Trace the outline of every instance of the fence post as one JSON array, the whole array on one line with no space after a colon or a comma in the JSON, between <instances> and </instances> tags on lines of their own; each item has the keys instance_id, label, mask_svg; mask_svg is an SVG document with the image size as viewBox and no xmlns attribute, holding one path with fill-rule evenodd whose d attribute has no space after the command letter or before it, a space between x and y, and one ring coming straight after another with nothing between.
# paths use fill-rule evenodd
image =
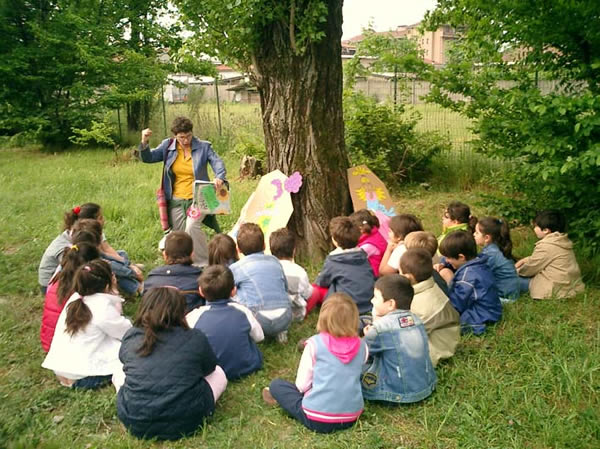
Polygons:
<instances>
[{"instance_id":1,"label":"fence post","mask_svg":"<svg viewBox=\"0 0 600 449\"><path fill-rule=\"evenodd\" d=\"M163 115L163 121L164 131L164 135L167 135L167 127L166 112L164 94L164 87L161 82L161 96Z\"/></svg>"},{"instance_id":2,"label":"fence post","mask_svg":"<svg viewBox=\"0 0 600 449\"><path fill-rule=\"evenodd\" d=\"M222 135L222 131L221 114L219 97L218 86L218 75L219 77L218 73L215 77L215 88L216 100L218 119L219 135L221 136Z\"/></svg>"}]
</instances>

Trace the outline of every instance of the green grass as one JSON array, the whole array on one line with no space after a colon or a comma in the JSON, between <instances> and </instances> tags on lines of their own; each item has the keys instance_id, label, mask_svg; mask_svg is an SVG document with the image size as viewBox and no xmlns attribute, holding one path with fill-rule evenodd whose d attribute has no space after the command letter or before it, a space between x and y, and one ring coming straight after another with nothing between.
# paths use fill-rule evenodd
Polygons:
<instances>
[{"instance_id":1,"label":"green grass","mask_svg":"<svg viewBox=\"0 0 600 449\"><path fill-rule=\"evenodd\" d=\"M125 248L136 262L147 263L148 270L161 262L156 246L161 234L153 193L159 184L159 165L142 164L104 150L75 151L53 154L33 150L0 150L0 365L0 448L242 448L262 447L277 448L595 448L600 446L600 328L597 320L600 303L599 286L591 286L575 299L535 302L526 297L506 307L503 320L481 337L465 337L455 357L438 368L438 390L422 403L394 408L368 402L359 423L350 430L326 436L311 433L277 409L262 404L259 391L276 375L293 381L300 356L293 343L315 331L316 315L290 329L290 345L260 344L265 356L264 370L230 385L220 401L214 417L198 435L173 443L146 443L129 436L116 418L115 395L111 387L98 392L77 392L60 387L50 372L39 367L44 357L38 337L43 301L37 288L37 264L46 246L61 230L62 212L87 200L104 205L107 238L115 248ZM397 193L397 209L421 216L426 228L437 234L441 229L440 213L451 199L460 199L475 206L479 198L477 191L445 191L434 186L429 192L413 186ZM257 182L232 182L233 215L219 220L227 230ZM518 255L530 253L535 240L531 229L522 228L512 231ZM233 181L239 162L228 156L226 162ZM478 215L493 212L474 206L472 211ZM128 303L124 311L134 313L137 303Z\"/></svg>"}]
</instances>

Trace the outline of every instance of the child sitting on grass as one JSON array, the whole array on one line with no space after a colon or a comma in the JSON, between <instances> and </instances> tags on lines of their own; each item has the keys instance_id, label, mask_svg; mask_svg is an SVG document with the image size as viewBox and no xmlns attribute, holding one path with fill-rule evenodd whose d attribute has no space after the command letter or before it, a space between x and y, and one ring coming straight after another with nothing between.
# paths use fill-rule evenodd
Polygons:
<instances>
[{"instance_id":1,"label":"child sitting on grass","mask_svg":"<svg viewBox=\"0 0 600 449\"><path fill-rule=\"evenodd\" d=\"M274 379L269 386L263 389L263 400L270 405L279 404L284 410L310 430L320 433L328 433L349 428L353 425L362 413L364 404L360 383L361 370L367 356L366 344L357 335L359 315L357 307L350 297L343 293L333 293L321 307L317 327L318 333L307 340L298 369L295 384L281 379Z\"/></svg>"},{"instance_id":2,"label":"child sitting on grass","mask_svg":"<svg viewBox=\"0 0 600 449\"><path fill-rule=\"evenodd\" d=\"M442 216L442 224L443 228L442 233L438 238L438 248L446 236L452 232L459 230L470 231L472 234L475 230L475 225L477 222L477 218L471 215L470 207L468 205L458 201L453 201L449 203Z\"/></svg>"},{"instance_id":3,"label":"child sitting on grass","mask_svg":"<svg viewBox=\"0 0 600 449\"><path fill-rule=\"evenodd\" d=\"M368 346L369 360L363 369L362 382L362 391L365 399L383 401L394 403L409 403L421 401L430 395L435 388L437 381L435 370L432 365L429 353L427 335L422 322L417 316L410 312L411 302L413 298L413 289L408 279L398 274L382 276L375 284L374 296L372 300L374 315L373 324L364 327L364 340Z\"/></svg>"},{"instance_id":4,"label":"child sitting on grass","mask_svg":"<svg viewBox=\"0 0 600 449\"><path fill-rule=\"evenodd\" d=\"M406 236L413 232L419 231L423 231L423 227L421 221L415 216L411 214L401 214L391 218L389 224L390 229L388 237L388 244L381 262L379 271L380 275L395 274L399 273L399 265L401 257L406 250L404 242Z\"/></svg>"},{"instance_id":5,"label":"child sitting on grass","mask_svg":"<svg viewBox=\"0 0 600 449\"><path fill-rule=\"evenodd\" d=\"M292 319L291 305L287 291L287 281L281 264L276 257L264 254L265 245L263 232L256 223L243 223L239 229L237 237L237 249L246 256L230 266L237 290L234 300L246 306L254 313L264 332L265 336L276 337L279 342L287 343L287 331Z\"/></svg>"},{"instance_id":6,"label":"child sitting on grass","mask_svg":"<svg viewBox=\"0 0 600 449\"><path fill-rule=\"evenodd\" d=\"M366 209L361 209L350 215L350 218L360 230L361 234L359 239L358 246L366 252L370 263L374 273L375 277L379 277L379 267L387 246L387 242L379 230L380 224L378 218Z\"/></svg>"},{"instance_id":7,"label":"child sitting on grass","mask_svg":"<svg viewBox=\"0 0 600 449\"><path fill-rule=\"evenodd\" d=\"M114 372L119 369L118 353L124 333L131 328L131 322L121 315L123 298L111 294L116 285L116 280L108 263L99 259L91 261L77 269L73 286L75 291L68 300L60 314L50 349L41 367L53 370L62 385L73 388L96 389L109 383Z\"/></svg>"},{"instance_id":8,"label":"child sitting on grass","mask_svg":"<svg viewBox=\"0 0 600 449\"><path fill-rule=\"evenodd\" d=\"M302 321L306 314L306 302L311 296L313 292L313 288L306 272L302 267L294 262L296 242L294 234L284 227L271 233L269 243L271 254L278 258L283 268L287 280L288 292L292 307L293 320L298 321Z\"/></svg>"},{"instance_id":9,"label":"child sitting on grass","mask_svg":"<svg viewBox=\"0 0 600 449\"><path fill-rule=\"evenodd\" d=\"M369 313L372 307L370 301L372 297L374 281L374 274L365 252L357 246L360 235L360 229L347 217L335 217L330 221L329 228L332 241L336 249L329 253L315 282L313 294L307 303L307 315L318 304L322 303L332 294L338 292L346 293L355 301L361 315Z\"/></svg>"},{"instance_id":10,"label":"child sitting on grass","mask_svg":"<svg viewBox=\"0 0 600 449\"><path fill-rule=\"evenodd\" d=\"M263 331L260 325L250 310L241 304L237 303L230 299L235 293L234 279L230 269L223 265L214 265L205 268L198 281L201 293L205 297L207 304L194 310L187 314L186 319L189 326L200 330L206 335L219 363L229 380L238 379L262 368L263 359L262 354L256 344L264 339Z\"/></svg>"},{"instance_id":11,"label":"child sitting on grass","mask_svg":"<svg viewBox=\"0 0 600 449\"><path fill-rule=\"evenodd\" d=\"M455 271L453 275L447 268L445 273L450 273L449 298L453 306L460 313L460 321L463 331L471 331L477 336L485 331L487 323L494 323L500 320L502 315L502 305L498 295L494 277L485 260L485 256L477 257L477 247L472 233L468 231L454 231L445 237L440 247L440 252L446 259L446 267L440 264L439 269L445 269L450 265Z\"/></svg>"},{"instance_id":12,"label":"child sitting on grass","mask_svg":"<svg viewBox=\"0 0 600 449\"><path fill-rule=\"evenodd\" d=\"M176 288L158 287L149 291L142 297L133 328L124 336L119 356L122 363L122 371L116 373L113 381L117 390L117 415L129 432L138 438L168 440L174 440L192 434L204 425L205 419L214 413L216 402L227 387L227 380L224 372L217 364L217 359L205 335L197 329L190 329L185 320L185 298Z\"/></svg>"},{"instance_id":13,"label":"child sitting on grass","mask_svg":"<svg viewBox=\"0 0 600 449\"><path fill-rule=\"evenodd\" d=\"M533 253L529 256L518 261L515 265L520 277L521 291L528 291L533 299L541 299L553 297L563 298L571 297L584 290L585 286L582 280L580 270L573 249L573 245L566 233L566 219L560 212L552 210L545 210L537 214L534 220L534 232L539 240L536 244Z\"/></svg>"},{"instance_id":14,"label":"child sitting on grass","mask_svg":"<svg viewBox=\"0 0 600 449\"><path fill-rule=\"evenodd\" d=\"M425 231L415 231L408 234L404 240L404 244L407 250L410 249L421 248L426 250L431 256L432 261L438 257L436 257L438 246L438 241L433 233ZM441 276L437 270L433 270L433 278L436 284L447 297L448 295L448 285L444 279Z\"/></svg>"},{"instance_id":15,"label":"child sitting on grass","mask_svg":"<svg viewBox=\"0 0 600 449\"><path fill-rule=\"evenodd\" d=\"M430 252L422 248L413 248L406 251L401 260L400 265L403 275L408 278L414 290L414 296L409 310L419 317L425 326L429 343L429 352L433 366L437 366L438 360L453 357L459 342L460 336L459 314L453 307L445 293L441 290L432 277L434 271Z\"/></svg>"},{"instance_id":16,"label":"child sitting on grass","mask_svg":"<svg viewBox=\"0 0 600 449\"><path fill-rule=\"evenodd\" d=\"M487 257L486 262L494 275L501 302L512 302L518 299L520 293L519 288L519 282L512 255L512 244L509 227L506 221L493 217L483 217L476 225L474 235L475 240L478 245L483 247L481 254Z\"/></svg>"},{"instance_id":17,"label":"child sitting on grass","mask_svg":"<svg viewBox=\"0 0 600 449\"><path fill-rule=\"evenodd\" d=\"M239 260L235 241L228 234L215 234L208 244L208 264L211 265L221 264L227 266L229 266Z\"/></svg>"},{"instance_id":18,"label":"child sitting on grass","mask_svg":"<svg viewBox=\"0 0 600 449\"><path fill-rule=\"evenodd\" d=\"M149 274L147 279L144 284L144 294L150 289L155 287L170 286L178 288L185 297L186 301L186 313L204 304L204 300L198 290L198 278L202 272L202 268L192 265L193 241L189 234L183 231L173 231L166 236L165 243L165 247L162 253L166 265L160 266L153 269Z\"/></svg>"}]
</instances>

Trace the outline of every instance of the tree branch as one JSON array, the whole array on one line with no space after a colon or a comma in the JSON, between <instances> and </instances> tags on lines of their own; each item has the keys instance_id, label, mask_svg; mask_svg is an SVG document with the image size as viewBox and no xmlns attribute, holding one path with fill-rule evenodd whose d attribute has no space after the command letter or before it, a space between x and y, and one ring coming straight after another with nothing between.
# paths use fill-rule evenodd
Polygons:
<instances>
[{"instance_id":1,"label":"tree branch","mask_svg":"<svg viewBox=\"0 0 600 449\"><path fill-rule=\"evenodd\" d=\"M295 40L295 0L291 1L290 11L289 34L290 40L290 44L291 48L294 53L295 54L299 53L298 52Z\"/></svg>"}]
</instances>

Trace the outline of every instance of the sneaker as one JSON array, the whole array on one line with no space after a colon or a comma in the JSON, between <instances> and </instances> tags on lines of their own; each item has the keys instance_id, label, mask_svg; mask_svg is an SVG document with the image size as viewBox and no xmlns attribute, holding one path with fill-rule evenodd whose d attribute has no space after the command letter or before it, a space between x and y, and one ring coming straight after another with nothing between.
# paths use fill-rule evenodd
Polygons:
<instances>
[{"instance_id":1,"label":"sneaker","mask_svg":"<svg viewBox=\"0 0 600 449\"><path fill-rule=\"evenodd\" d=\"M288 331L282 331L276 335L276 339L278 343L282 344L286 344L288 341Z\"/></svg>"},{"instance_id":2,"label":"sneaker","mask_svg":"<svg viewBox=\"0 0 600 449\"><path fill-rule=\"evenodd\" d=\"M270 392L269 387L265 387L262 391L262 397L264 402L268 405L272 406L277 405L277 402Z\"/></svg>"}]
</instances>

